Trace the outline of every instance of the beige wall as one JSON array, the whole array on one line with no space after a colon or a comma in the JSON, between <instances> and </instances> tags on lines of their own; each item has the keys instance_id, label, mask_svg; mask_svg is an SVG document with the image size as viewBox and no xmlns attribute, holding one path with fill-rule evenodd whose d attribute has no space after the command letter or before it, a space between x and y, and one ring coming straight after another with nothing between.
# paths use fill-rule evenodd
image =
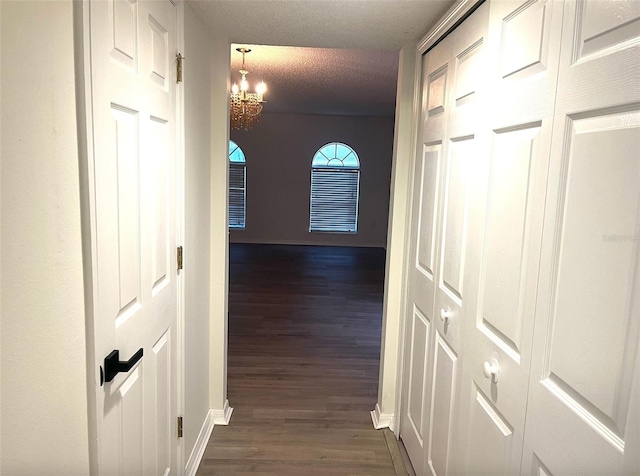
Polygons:
<instances>
[{"instance_id":1,"label":"beige wall","mask_svg":"<svg viewBox=\"0 0 640 476\"><path fill-rule=\"evenodd\" d=\"M394 117L365 117L275 114L264 113L261 123L252 131L232 131L231 137L245 152L247 163L247 185L246 230L231 230L230 242L286 243L303 244L325 244L359 246L385 246L386 242L394 126ZM352 147L360 157L361 167L358 230L356 234L309 233L309 205L311 162L316 151L325 144L334 141L343 142Z\"/></svg>"},{"instance_id":2,"label":"beige wall","mask_svg":"<svg viewBox=\"0 0 640 476\"><path fill-rule=\"evenodd\" d=\"M1 82L2 86L1 177L1 338L1 412L0 433L2 464L0 472L5 475L28 474L88 474L89 467L85 333L81 244L78 158L76 128L72 1L1 1Z\"/></svg>"},{"instance_id":3,"label":"beige wall","mask_svg":"<svg viewBox=\"0 0 640 476\"><path fill-rule=\"evenodd\" d=\"M203 25L195 16L190 5L184 4L185 38L184 67L185 121L185 235L184 239L185 319L185 388L184 435L185 457L189 458L203 423L209 413L209 346L210 314L210 194L211 154L210 145L211 123L211 38Z\"/></svg>"}]
</instances>

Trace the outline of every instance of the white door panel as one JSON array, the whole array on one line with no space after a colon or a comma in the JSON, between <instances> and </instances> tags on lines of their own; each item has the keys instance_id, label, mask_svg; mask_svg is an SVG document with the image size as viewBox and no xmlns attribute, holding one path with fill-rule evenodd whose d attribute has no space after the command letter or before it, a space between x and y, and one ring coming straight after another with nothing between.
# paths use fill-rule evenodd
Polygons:
<instances>
[{"instance_id":1,"label":"white door panel","mask_svg":"<svg viewBox=\"0 0 640 476\"><path fill-rule=\"evenodd\" d=\"M444 192L445 196L442 238L442 254L441 258L442 266L439 283L440 290L461 305L463 292L464 262L464 254L467 238L466 233L469 199L468 189L469 179L468 174L473 146L473 138L465 138L449 142L449 155L446 166Z\"/></svg>"},{"instance_id":2,"label":"white door panel","mask_svg":"<svg viewBox=\"0 0 640 476\"><path fill-rule=\"evenodd\" d=\"M469 320L465 322L468 341L464 372L463 402L468 406L462 410L462 425L474 430L464 433L466 453L465 465L469 473L490 474L498 467L503 468L503 474L512 474L519 469L525 419L527 386L530 357L537 264L537 251L539 247L545 178L549 138L547 133L546 150L541 145L541 123L525 128L507 131L497 131L493 137L489 169L488 192L484 214L484 230L477 234L479 245L484 234L483 247L474 247L471 253L478 253L471 263L479 263L479 283L473 304L469 306ZM500 367L495 377L484 373L485 361L488 365L496 363Z\"/></svg>"},{"instance_id":3,"label":"white door panel","mask_svg":"<svg viewBox=\"0 0 640 476\"><path fill-rule=\"evenodd\" d=\"M576 471L593 474L637 474L639 441L634 428L640 424L640 399L632 394L632 386L638 379L638 330L640 322L638 267L638 230L640 219L640 110L570 120L563 142L568 145L558 159L553 182L559 191L548 214L557 220L550 229L543 256L546 260L537 342L538 347L532 371L529 419L553 434L545 439L552 441L564 434L576 432L562 459L547 458L547 465L552 471L570 459ZM532 425L530 437L534 449L541 438Z\"/></svg>"},{"instance_id":4,"label":"white door panel","mask_svg":"<svg viewBox=\"0 0 640 476\"><path fill-rule=\"evenodd\" d=\"M459 380L460 312L464 290L464 264L467 240L468 207L473 197L473 188L469 179L480 162L472 123L463 112L476 110L482 84L474 70L481 63L486 7L481 7L455 31L444 39L423 58L422 103L413 191L412 232L407 316L404 384L405 388L400 432L413 464L419 474L446 474L453 471L451 437L456 414ZM461 132L458 136L450 136L449 127ZM450 312L446 317L440 315L440 308ZM415 422L417 414L423 416L420 423ZM453 115L452 109L462 112ZM417 347L424 340L423 348Z\"/></svg>"},{"instance_id":5,"label":"white door panel","mask_svg":"<svg viewBox=\"0 0 640 476\"><path fill-rule=\"evenodd\" d=\"M486 206L484 236L485 240L478 299L479 312L475 326L491 343L508 355L516 364L520 364L523 345L523 334L531 332L531 322L525 318L525 294L527 290L527 272L531 266L535 266L535 256L531 257L530 249L532 213L540 210L540 204L533 201L541 199L540 195L535 195L535 185L539 188L544 176L544 166L535 167L541 162L546 165L544 154L548 149L540 151L541 122L514 130L497 130L493 137L490 161L489 190ZM538 210L531 210L535 204Z\"/></svg>"},{"instance_id":6,"label":"white door panel","mask_svg":"<svg viewBox=\"0 0 640 476\"><path fill-rule=\"evenodd\" d=\"M437 282L436 305L437 327L456 352L460 347L466 279L467 274L465 269L467 248L469 237L470 202L475 199L473 191L473 182L478 171L478 166L483 163L483 147L473 135L448 141L448 158L443 171L443 196L441 213L442 219L440 253L440 271Z\"/></svg>"},{"instance_id":7,"label":"white door panel","mask_svg":"<svg viewBox=\"0 0 640 476\"><path fill-rule=\"evenodd\" d=\"M427 278L433 281L435 273L436 247L437 238L436 233L436 212L438 187L437 182L441 165L442 144L424 146L421 165L420 196L422 197L419 205L418 230L420 238L417 244L417 261L415 265Z\"/></svg>"},{"instance_id":8,"label":"white door panel","mask_svg":"<svg viewBox=\"0 0 640 476\"><path fill-rule=\"evenodd\" d=\"M409 391L406 411L408 420L411 426L410 430L414 432L419 441L421 446L425 437L424 432L424 422L423 415L425 394L424 387L424 381L428 365L430 324L427 318L419 311L417 307L414 308L410 330L410 347L409 376L408 387Z\"/></svg>"},{"instance_id":9,"label":"white door panel","mask_svg":"<svg viewBox=\"0 0 640 476\"><path fill-rule=\"evenodd\" d=\"M487 41L488 5L483 4L450 35L449 58L450 71L448 88L449 92L445 155L441 173L441 205L439 212L441 223L439 230L439 260L435 301L435 329L430 438L426 472L437 475L456 474L460 472L460 453L463 449L456 435L460 417L461 377L465 346L462 333L466 316L467 300L473 286L477 286L477 280L471 279L475 270L468 268L469 246L476 239L470 233L477 215L471 211L480 198L482 178L486 169L488 130L483 129L484 122L479 120L483 111L487 91L486 70L482 68Z\"/></svg>"},{"instance_id":10,"label":"white door panel","mask_svg":"<svg viewBox=\"0 0 640 476\"><path fill-rule=\"evenodd\" d=\"M640 73L640 9L637 2L596 2L565 3L564 30L575 34L563 36L545 219L528 410L523 472L536 467L537 460L552 473L599 474L640 474L640 406L638 356L640 332L638 232L640 228L640 88L636 80Z\"/></svg>"},{"instance_id":11,"label":"white door panel","mask_svg":"<svg viewBox=\"0 0 640 476\"><path fill-rule=\"evenodd\" d=\"M493 101L489 105L492 111L498 107L499 113L491 115L494 129L505 128L515 125L538 121L542 118L551 118L555 101L556 93L558 58L560 42L562 13L562 2L551 0L520 1L496 1L491 3L490 44L489 49L491 53L489 66L492 70L491 84Z\"/></svg>"},{"instance_id":12,"label":"white door panel","mask_svg":"<svg viewBox=\"0 0 640 476\"><path fill-rule=\"evenodd\" d=\"M139 436L143 430L143 393L142 370L138 366L125 375L118 375L112 382L108 390L109 394L104 397L105 414L102 422L103 426L101 446L107 446L119 457L109 460L103 455L100 467L100 471L105 474L142 474L143 464L143 441ZM127 423L123 429L123 422Z\"/></svg>"},{"instance_id":13,"label":"white door panel","mask_svg":"<svg viewBox=\"0 0 640 476\"><path fill-rule=\"evenodd\" d=\"M466 270L468 289L463 334L465 352L462 362L460 422L457 429L461 474L515 474L520 470L525 424L527 394L543 214L560 44L562 7L558 2L538 1L503 1L491 3L484 67L488 70L488 92L482 105L483 116L476 119L488 133L488 159L473 175L474 184L483 191L476 194L479 199L471 204L469 234L472 238L467 253Z\"/></svg>"},{"instance_id":14,"label":"white door panel","mask_svg":"<svg viewBox=\"0 0 640 476\"><path fill-rule=\"evenodd\" d=\"M149 357L154 361L152 366L155 371L148 379L147 394L153 397L152 407L155 411L149 415L150 433L157 438L147 438L146 452L151 456L148 468L155 474L164 474L167 469L171 468L172 464L171 458L175 451L173 447L174 441L173 424L175 413L171 400L172 390L172 356L172 346L171 331L167 330L152 347Z\"/></svg>"},{"instance_id":15,"label":"white door panel","mask_svg":"<svg viewBox=\"0 0 640 476\"><path fill-rule=\"evenodd\" d=\"M430 385L430 366L432 359L433 336L432 332L438 243L437 239L440 171L442 167L444 128L444 112L446 105L446 65L438 64L431 73L429 69L435 63L424 57L423 62L423 74L426 79L423 86L421 120L423 124L417 145L412 200L412 225L408 299L407 304L407 319L405 331L405 360L403 382L404 386L400 433L413 465L421 475L426 453L425 443L427 438Z\"/></svg>"},{"instance_id":16,"label":"white door panel","mask_svg":"<svg viewBox=\"0 0 640 476\"><path fill-rule=\"evenodd\" d=\"M176 472L177 441L175 437L176 402L176 344L173 329L177 314L177 271L174 265L176 244L176 82L170 73L176 52L177 6L169 0L149 1L112 0L88 3L90 23L91 69L90 85L92 94L89 110L93 148L90 155L90 176L94 289L93 331L96 363L101 366L106 356L117 348L120 361L128 360L141 348L144 354L131 370L119 374L96 389L98 456L99 474L172 474Z\"/></svg>"},{"instance_id":17,"label":"white door panel","mask_svg":"<svg viewBox=\"0 0 640 476\"><path fill-rule=\"evenodd\" d=\"M414 180L412 198L412 214L411 249L407 304L407 319L405 331L405 350L403 383L404 387L400 429L400 434L417 474L424 474L430 419L432 370L434 338L433 329L436 282L439 263L438 257L439 249L439 215L441 196L440 190L445 150L445 111L450 107L447 93L449 86L447 57L438 53L446 50L450 41L448 37L422 59L423 78L419 135L417 142Z\"/></svg>"},{"instance_id":18,"label":"white door panel","mask_svg":"<svg viewBox=\"0 0 640 476\"><path fill-rule=\"evenodd\" d=\"M437 330L436 332L434 358L433 363L434 371L431 395L430 423L427 460L428 470L431 474L440 475L448 474L449 465L450 445L457 379L457 355Z\"/></svg>"}]
</instances>

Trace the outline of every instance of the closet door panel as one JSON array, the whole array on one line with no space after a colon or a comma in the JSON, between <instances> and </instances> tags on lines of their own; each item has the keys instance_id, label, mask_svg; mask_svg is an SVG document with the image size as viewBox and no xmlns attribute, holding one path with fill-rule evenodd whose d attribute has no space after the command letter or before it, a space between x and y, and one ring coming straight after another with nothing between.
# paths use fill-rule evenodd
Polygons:
<instances>
[{"instance_id":1,"label":"closet door panel","mask_svg":"<svg viewBox=\"0 0 640 476\"><path fill-rule=\"evenodd\" d=\"M442 143L445 131L446 122L446 116L445 111L448 111L449 104L448 100L449 80L449 69L448 58L438 58L437 51L431 51L436 56L428 58L428 64L433 70L427 72L424 78L426 84L423 90L426 95L426 110L424 114L424 120L422 124L421 136L421 144L432 144L436 142Z\"/></svg>"},{"instance_id":2,"label":"closet door panel","mask_svg":"<svg viewBox=\"0 0 640 476\"><path fill-rule=\"evenodd\" d=\"M447 161L444 190L445 196L443 213L442 248L441 262L442 268L439 285L439 289L457 303L462 304L464 268L464 257L466 246L469 193L469 169L471 165L473 146L473 137L452 141L449 145L449 156Z\"/></svg>"},{"instance_id":3,"label":"closet door panel","mask_svg":"<svg viewBox=\"0 0 640 476\"><path fill-rule=\"evenodd\" d=\"M537 250L535 243L539 242L546 162L542 154L541 122L513 130L499 130L494 132L490 161L489 185L485 211L484 245L482 251L478 292L472 321L466 328L474 340L469 342L468 348L465 385L469 385L469 430L466 442L468 450L466 465L467 470L488 474L498 465L504 467L503 473L518 472L524 428L528 374L529 357L532 329L532 291L530 287L537 274ZM499 366L495 376L485 374L485 363ZM493 462L484 454L488 450L500 462Z\"/></svg>"},{"instance_id":4,"label":"closet door panel","mask_svg":"<svg viewBox=\"0 0 640 476\"><path fill-rule=\"evenodd\" d=\"M418 440L422 444L425 437L424 433L423 416L423 412L426 393L425 377L427 372L428 357L431 350L429 345L430 325L429 319L415 306L411 318L410 333L408 341L410 344L409 378L408 387L409 391L407 405L407 420L411 426L410 429L415 435Z\"/></svg>"},{"instance_id":5,"label":"closet door panel","mask_svg":"<svg viewBox=\"0 0 640 476\"><path fill-rule=\"evenodd\" d=\"M402 408L400 418L400 434L417 474L423 474L426 461L432 390L434 335L433 327L436 284L439 262L438 257L439 249L438 232L440 224L439 213L441 197L441 178L446 148L446 113L450 107L447 92L450 88L448 72L448 57L445 53L450 41L446 39L422 59L422 78L420 125L417 138L412 199L411 239L409 265L407 303L404 347L403 392Z\"/></svg>"},{"instance_id":6,"label":"closet door panel","mask_svg":"<svg viewBox=\"0 0 640 476\"><path fill-rule=\"evenodd\" d=\"M433 382L427 474L459 474L460 449L458 437L461 388L461 368L465 347L462 331L467 314L466 305L471 285L478 285L470 278L476 270L467 268L469 248L475 238L470 234L477 215L471 211L480 198L481 184L486 174L489 132L480 120L487 85L484 64L489 6L484 3L460 26L450 35L449 60L448 111L445 148L441 173L442 181L440 217L438 267L435 312L435 358L432 365Z\"/></svg>"},{"instance_id":7,"label":"closet door panel","mask_svg":"<svg viewBox=\"0 0 640 476\"><path fill-rule=\"evenodd\" d=\"M452 428L452 420L455 403L455 389L457 381L457 355L437 331L435 342L433 393L430 415L432 423L429 434L428 461L429 469L433 475L444 475L448 473L450 446L450 439Z\"/></svg>"},{"instance_id":8,"label":"closet door panel","mask_svg":"<svg viewBox=\"0 0 640 476\"><path fill-rule=\"evenodd\" d=\"M465 113L454 114L453 109L469 113L477 108L481 82L476 71L481 62L488 8L485 4L423 57L421 111L413 189L411 248L407 316L413 316L405 330L405 358L403 407L400 433L413 464L418 474L453 474L452 439L458 408L460 363L459 359L461 311L465 286L465 261L470 203L473 199L472 177L482 152L474 130L475 126ZM417 343L425 339L426 352L418 352ZM423 419L419 424L416 417L421 414ZM422 404L422 413L416 410Z\"/></svg>"},{"instance_id":9,"label":"closet door panel","mask_svg":"<svg viewBox=\"0 0 640 476\"><path fill-rule=\"evenodd\" d=\"M490 43L487 67L491 69L490 87L492 91L488 110L493 128L505 128L518 124L538 121L552 116L556 94L558 58L560 45L562 10L562 2L550 0L496 1L491 3L491 14L489 39Z\"/></svg>"},{"instance_id":10,"label":"closet door panel","mask_svg":"<svg viewBox=\"0 0 640 476\"><path fill-rule=\"evenodd\" d=\"M553 108L560 48L562 5L557 2L528 0L491 2L484 65L487 71L487 92L480 105L478 138L488 134L488 160L474 172L473 178L477 199L471 204L470 238L465 266L467 286L465 318L462 333L465 344L462 359L462 402L457 435L460 449L460 474L515 474L520 471L533 329L545 193L553 119Z\"/></svg>"},{"instance_id":11,"label":"closet door panel","mask_svg":"<svg viewBox=\"0 0 640 476\"><path fill-rule=\"evenodd\" d=\"M562 183L564 203L556 251L562 256L553 269L556 283L552 292L556 296L552 311L553 329L548 349L548 371L550 378L599 412L613 432L622 435L628 407L630 369L625 369L625 355L634 353L637 342L627 342L627 329L635 327L638 317L629 314L634 267L637 251L637 235L640 213L640 155L628 154L628 150L640 151L640 111L571 121L570 150L566 158L566 174Z\"/></svg>"},{"instance_id":12,"label":"closet door panel","mask_svg":"<svg viewBox=\"0 0 640 476\"><path fill-rule=\"evenodd\" d=\"M607 2L565 2L564 29L548 187L534 343L525 442L523 470L534 466L538 459L551 473L610 474L640 474L640 299L640 264L638 236L640 225L640 85L640 8L637 3L612 0Z\"/></svg>"},{"instance_id":13,"label":"closet door panel","mask_svg":"<svg viewBox=\"0 0 640 476\"><path fill-rule=\"evenodd\" d=\"M417 257L416 268L432 280L435 273L436 249L436 211L438 186L438 173L441 166L442 144L437 143L423 146L423 152L420 166L421 170L419 214L418 219L418 227L419 237L417 247Z\"/></svg>"},{"instance_id":14,"label":"closet door panel","mask_svg":"<svg viewBox=\"0 0 640 476\"><path fill-rule=\"evenodd\" d=\"M548 47L547 36L545 32L545 16L547 16L547 6L545 0L536 2L527 2L510 11L508 15L503 17L501 50L500 55L500 75L503 79L510 78L514 81L521 80L526 77L530 77L546 69Z\"/></svg>"},{"instance_id":15,"label":"closet door panel","mask_svg":"<svg viewBox=\"0 0 640 476\"><path fill-rule=\"evenodd\" d=\"M492 404L491 397L475 386L471 394L469 426L469 433L475 435L483 435L480 437L476 437L470 449L469 459L471 462L472 474L489 476L509 474L509 469L513 467L514 446L519 444L513 433L513 427L500 411Z\"/></svg>"},{"instance_id":16,"label":"closet door panel","mask_svg":"<svg viewBox=\"0 0 640 476\"><path fill-rule=\"evenodd\" d=\"M541 319L532 376L529 419L533 427L529 433L532 449L544 456L551 471L562 472L570 468L586 474L637 474L639 443L637 429L640 424L640 401L632 386L638 386L638 330L640 326L638 231L640 224L640 157L636 151L640 150L640 109L570 120L566 125L563 151L558 165L557 195L553 201L555 222L543 256L547 259ZM562 453L553 447L554 441Z\"/></svg>"},{"instance_id":17,"label":"closet door panel","mask_svg":"<svg viewBox=\"0 0 640 476\"><path fill-rule=\"evenodd\" d=\"M486 206L484 255L480 279L478 311L476 326L488 339L516 362L520 362L525 328L525 297L528 269L535 264L535 256L531 258L528 246L531 239L531 214L534 207L533 201L538 198L534 194L538 172L535 167L540 159L540 144L541 122L513 130L499 130L494 132L490 162L489 191Z\"/></svg>"}]
</instances>

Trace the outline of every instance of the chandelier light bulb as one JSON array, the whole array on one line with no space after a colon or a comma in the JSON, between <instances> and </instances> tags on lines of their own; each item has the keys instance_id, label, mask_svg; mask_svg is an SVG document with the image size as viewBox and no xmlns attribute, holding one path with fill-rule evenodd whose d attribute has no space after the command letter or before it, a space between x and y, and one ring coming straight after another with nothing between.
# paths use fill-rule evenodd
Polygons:
<instances>
[{"instance_id":1,"label":"chandelier light bulb","mask_svg":"<svg viewBox=\"0 0 640 476\"><path fill-rule=\"evenodd\" d=\"M233 94L237 94L239 92L239 88L237 84L238 83L234 83L232 87L232 92Z\"/></svg>"},{"instance_id":2,"label":"chandelier light bulb","mask_svg":"<svg viewBox=\"0 0 640 476\"><path fill-rule=\"evenodd\" d=\"M248 80L247 82L246 78L242 78L240 88L243 91L248 91L249 87Z\"/></svg>"},{"instance_id":3,"label":"chandelier light bulb","mask_svg":"<svg viewBox=\"0 0 640 476\"><path fill-rule=\"evenodd\" d=\"M261 101L263 100L263 96L266 91L267 88L265 83L263 82L265 81L261 81L257 86L256 88L256 92L258 95L258 100Z\"/></svg>"}]
</instances>

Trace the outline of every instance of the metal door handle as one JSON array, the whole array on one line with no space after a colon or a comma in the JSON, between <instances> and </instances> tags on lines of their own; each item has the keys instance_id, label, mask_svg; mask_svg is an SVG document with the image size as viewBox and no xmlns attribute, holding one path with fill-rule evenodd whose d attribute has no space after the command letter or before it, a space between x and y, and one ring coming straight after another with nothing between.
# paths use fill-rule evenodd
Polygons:
<instances>
[{"instance_id":1,"label":"metal door handle","mask_svg":"<svg viewBox=\"0 0 640 476\"><path fill-rule=\"evenodd\" d=\"M128 361L119 361L119 350L114 350L104 359L104 380L109 383L119 372L128 372L143 356L143 348L140 348Z\"/></svg>"}]
</instances>

